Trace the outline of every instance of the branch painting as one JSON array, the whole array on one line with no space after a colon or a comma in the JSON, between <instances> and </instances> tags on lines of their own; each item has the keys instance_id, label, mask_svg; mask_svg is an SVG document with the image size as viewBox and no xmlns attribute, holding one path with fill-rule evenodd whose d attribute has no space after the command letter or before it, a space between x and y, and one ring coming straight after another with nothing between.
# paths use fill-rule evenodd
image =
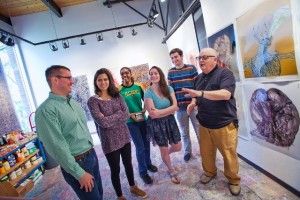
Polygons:
<instances>
[{"instance_id":1,"label":"branch painting","mask_svg":"<svg viewBox=\"0 0 300 200\"><path fill-rule=\"evenodd\" d=\"M237 19L237 23L239 34L240 47L243 64L245 78L274 77L292 75L298 75L295 57L294 42L292 32L293 34L293 28L291 11L289 1L287 0L268 0L257 7L249 11Z\"/></svg>"}]
</instances>

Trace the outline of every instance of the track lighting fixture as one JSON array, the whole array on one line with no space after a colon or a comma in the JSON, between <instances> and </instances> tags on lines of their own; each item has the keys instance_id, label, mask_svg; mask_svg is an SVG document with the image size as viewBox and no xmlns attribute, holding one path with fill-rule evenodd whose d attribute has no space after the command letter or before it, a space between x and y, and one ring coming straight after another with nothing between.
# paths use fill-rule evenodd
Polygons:
<instances>
[{"instance_id":1,"label":"track lighting fixture","mask_svg":"<svg viewBox=\"0 0 300 200\"><path fill-rule=\"evenodd\" d=\"M1 36L0 40L4 45L7 37L6 35L5 35L1 32Z\"/></svg>"},{"instance_id":2,"label":"track lighting fixture","mask_svg":"<svg viewBox=\"0 0 300 200\"><path fill-rule=\"evenodd\" d=\"M13 36L8 35L2 32L1 33L0 42L1 42L6 45L9 46L13 46L15 45L14 41Z\"/></svg>"},{"instance_id":3,"label":"track lighting fixture","mask_svg":"<svg viewBox=\"0 0 300 200\"><path fill-rule=\"evenodd\" d=\"M152 17L156 19L157 18L159 14L156 8L156 6L154 3L151 9L152 15Z\"/></svg>"},{"instance_id":4,"label":"track lighting fixture","mask_svg":"<svg viewBox=\"0 0 300 200\"><path fill-rule=\"evenodd\" d=\"M131 26L131 34L134 36L138 34L138 33L133 26L132 28Z\"/></svg>"},{"instance_id":5,"label":"track lighting fixture","mask_svg":"<svg viewBox=\"0 0 300 200\"><path fill-rule=\"evenodd\" d=\"M103 37L102 33L98 33L97 35L96 33L96 37L98 42L102 42L103 41Z\"/></svg>"},{"instance_id":6,"label":"track lighting fixture","mask_svg":"<svg viewBox=\"0 0 300 200\"><path fill-rule=\"evenodd\" d=\"M80 40L80 45L86 45L86 43L84 39L82 37Z\"/></svg>"},{"instance_id":7,"label":"track lighting fixture","mask_svg":"<svg viewBox=\"0 0 300 200\"><path fill-rule=\"evenodd\" d=\"M50 49L53 51L57 51L58 49L57 44L54 42L50 43L49 42Z\"/></svg>"},{"instance_id":8,"label":"track lighting fixture","mask_svg":"<svg viewBox=\"0 0 300 200\"><path fill-rule=\"evenodd\" d=\"M154 25L154 23L156 19L155 19L148 17L147 22L148 25L151 29Z\"/></svg>"},{"instance_id":9,"label":"track lighting fixture","mask_svg":"<svg viewBox=\"0 0 300 200\"><path fill-rule=\"evenodd\" d=\"M117 33L117 37L119 38L123 38L123 35L122 30L119 29Z\"/></svg>"},{"instance_id":10,"label":"track lighting fixture","mask_svg":"<svg viewBox=\"0 0 300 200\"><path fill-rule=\"evenodd\" d=\"M150 10L149 15L147 19L148 26L152 28L154 24L154 23L156 20L159 14L156 7L155 0L153 0L153 2Z\"/></svg>"},{"instance_id":11,"label":"track lighting fixture","mask_svg":"<svg viewBox=\"0 0 300 200\"><path fill-rule=\"evenodd\" d=\"M7 46L14 46L15 43L14 42L13 38L12 37L8 38L8 39L6 43Z\"/></svg>"},{"instance_id":12,"label":"track lighting fixture","mask_svg":"<svg viewBox=\"0 0 300 200\"><path fill-rule=\"evenodd\" d=\"M65 49L69 48L69 44L68 40L62 40L62 45L64 49Z\"/></svg>"}]
</instances>

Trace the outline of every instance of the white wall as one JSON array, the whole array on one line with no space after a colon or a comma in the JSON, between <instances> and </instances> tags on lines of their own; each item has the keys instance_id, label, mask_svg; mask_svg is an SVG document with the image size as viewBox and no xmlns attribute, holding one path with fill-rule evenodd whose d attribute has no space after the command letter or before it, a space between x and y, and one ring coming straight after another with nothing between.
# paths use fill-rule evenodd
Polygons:
<instances>
[{"instance_id":1,"label":"white wall","mask_svg":"<svg viewBox=\"0 0 300 200\"><path fill-rule=\"evenodd\" d=\"M240 138L238 148L238 153L249 160L270 173L297 190L300 191L300 181L299 177L300 169L300 161L293 158L284 154L280 153L269 148L264 147L250 139L251 140L247 140ZM207 36L210 36L231 24L235 24L236 18L242 15L249 9L265 1L263 0L254 0L250 1L246 0L200 0L202 7L203 14L206 28ZM241 61L239 60L239 64L241 67ZM299 42L299 33L297 39Z\"/></svg>"},{"instance_id":2,"label":"white wall","mask_svg":"<svg viewBox=\"0 0 300 200\"><path fill-rule=\"evenodd\" d=\"M194 57L198 56L199 52L198 44L195 30L194 23L192 15L190 15L184 22L176 31L166 42L169 50L169 52L174 48L179 48L184 51L183 52L184 63L191 64L199 68L197 69L200 70L195 59L188 59L191 57L196 58Z\"/></svg>"}]
</instances>

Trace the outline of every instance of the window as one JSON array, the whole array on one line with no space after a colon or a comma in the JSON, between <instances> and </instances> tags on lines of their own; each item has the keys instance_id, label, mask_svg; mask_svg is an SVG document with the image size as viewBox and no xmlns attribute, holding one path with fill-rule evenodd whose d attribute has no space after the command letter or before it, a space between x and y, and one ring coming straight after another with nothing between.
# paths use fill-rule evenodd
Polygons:
<instances>
[{"instance_id":1,"label":"window","mask_svg":"<svg viewBox=\"0 0 300 200\"><path fill-rule=\"evenodd\" d=\"M32 110L30 104L31 95L27 95L29 90L26 87L27 79L26 79L23 67L19 61L21 59L18 59L19 54L17 44L13 47L9 47L1 43L0 45L1 75L6 80L2 80L2 84L6 87L2 87L1 90L6 90L3 95L10 95L6 99L10 100L10 104L0 105L8 107L5 109L6 113L2 113L1 118L1 123L6 123L6 126L10 127L11 130L5 130L5 133L13 131L18 127L22 129L25 132L31 131L28 118ZM6 122L8 118L10 121ZM8 105L13 105L12 107ZM7 116L7 119L4 118Z\"/></svg>"}]
</instances>

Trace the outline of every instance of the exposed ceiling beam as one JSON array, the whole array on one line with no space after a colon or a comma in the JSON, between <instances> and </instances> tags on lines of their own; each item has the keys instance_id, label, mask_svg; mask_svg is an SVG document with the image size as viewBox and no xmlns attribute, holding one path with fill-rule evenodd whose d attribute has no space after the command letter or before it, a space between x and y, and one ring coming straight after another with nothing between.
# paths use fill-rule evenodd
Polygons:
<instances>
[{"instance_id":1,"label":"exposed ceiling beam","mask_svg":"<svg viewBox=\"0 0 300 200\"><path fill-rule=\"evenodd\" d=\"M53 0L41 0L51 11L59 17L62 17L63 16L61 10Z\"/></svg>"},{"instance_id":2,"label":"exposed ceiling beam","mask_svg":"<svg viewBox=\"0 0 300 200\"><path fill-rule=\"evenodd\" d=\"M0 15L0 20L12 26L12 24L10 18L5 16L1 14Z\"/></svg>"},{"instance_id":3,"label":"exposed ceiling beam","mask_svg":"<svg viewBox=\"0 0 300 200\"><path fill-rule=\"evenodd\" d=\"M137 13L141 16L145 18L147 21L148 17L143 14L131 6L125 2L123 2L124 4ZM162 30L166 30L164 28L159 25L155 23L153 24L155 25Z\"/></svg>"},{"instance_id":4,"label":"exposed ceiling beam","mask_svg":"<svg viewBox=\"0 0 300 200\"><path fill-rule=\"evenodd\" d=\"M162 43L166 43L166 42L176 31L184 22L189 16L191 14L196 11L199 7L201 7L200 1L198 0L194 0L183 14L177 21L170 30L163 40Z\"/></svg>"}]
</instances>

